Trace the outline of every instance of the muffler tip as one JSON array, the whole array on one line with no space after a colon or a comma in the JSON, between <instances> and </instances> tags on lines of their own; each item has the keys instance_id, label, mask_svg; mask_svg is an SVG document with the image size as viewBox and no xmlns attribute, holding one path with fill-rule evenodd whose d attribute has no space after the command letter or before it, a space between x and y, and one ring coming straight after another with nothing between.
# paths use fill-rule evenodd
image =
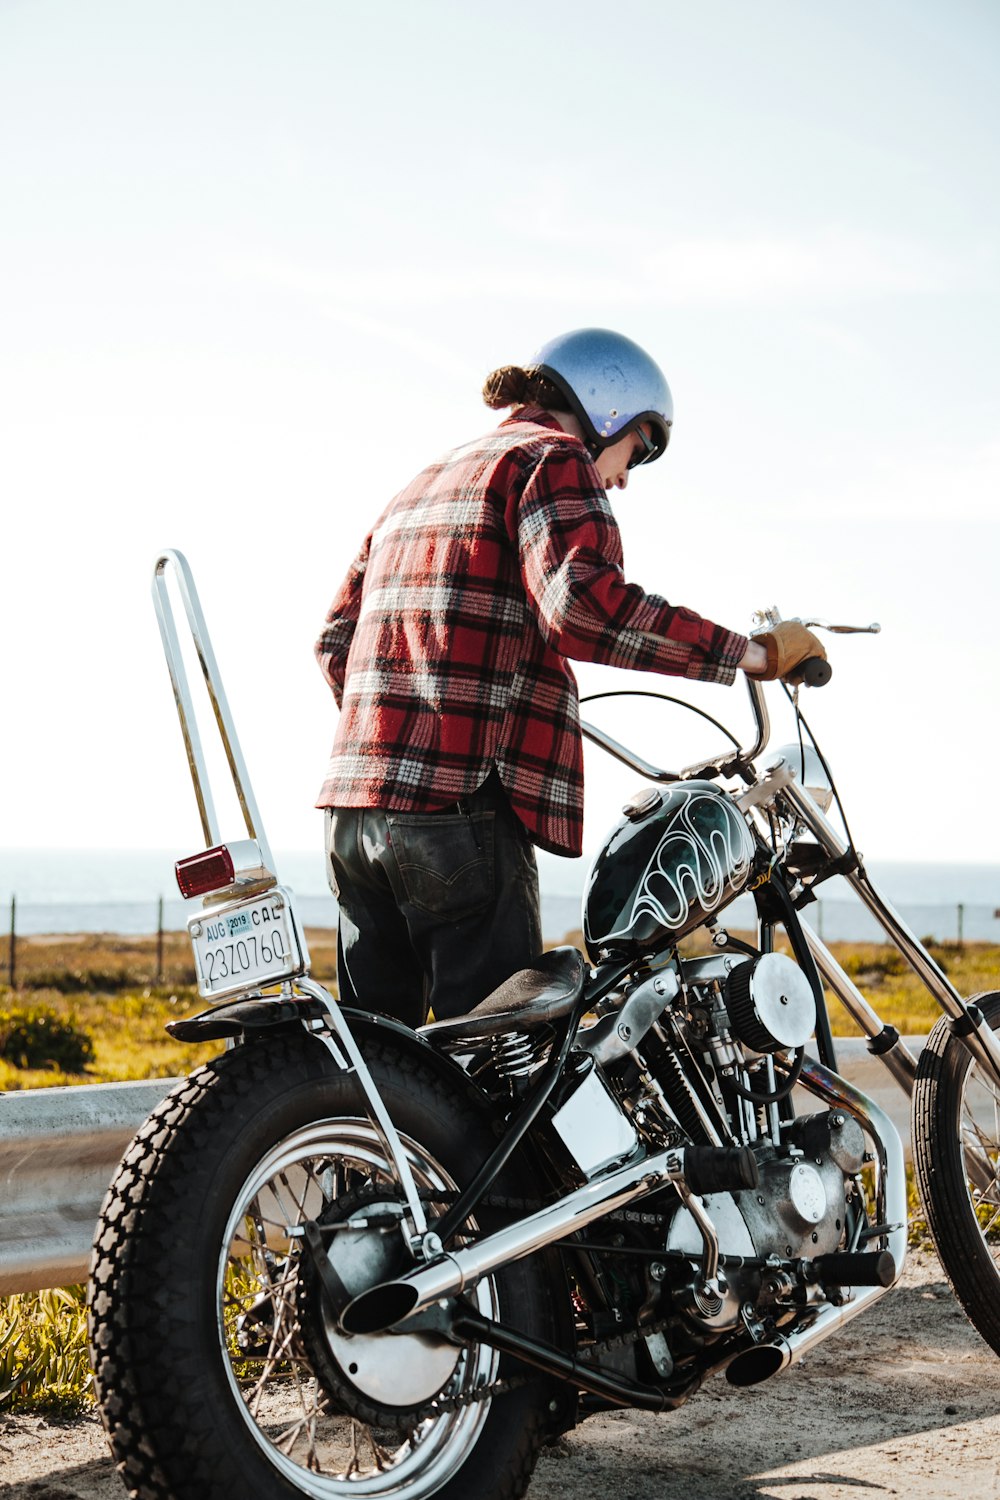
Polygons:
<instances>
[{"instance_id":1,"label":"muffler tip","mask_svg":"<svg viewBox=\"0 0 1000 1500\"><path fill-rule=\"evenodd\" d=\"M355 1335L380 1333L385 1331L412 1313L418 1303L418 1294L415 1288L404 1282L389 1282L369 1289L352 1300L343 1311L340 1319L341 1325L346 1333Z\"/></svg>"},{"instance_id":2,"label":"muffler tip","mask_svg":"<svg viewBox=\"0 0 1000 1500\"><path fill-rule=\"evenodd\" d=\"M735 1387L747 1387L760 1383L778 1373L790 1363L790 1352L785 1342L760 1344L736 1356L726 1368L726 1380Z\"/></svg>"}]
</instances>

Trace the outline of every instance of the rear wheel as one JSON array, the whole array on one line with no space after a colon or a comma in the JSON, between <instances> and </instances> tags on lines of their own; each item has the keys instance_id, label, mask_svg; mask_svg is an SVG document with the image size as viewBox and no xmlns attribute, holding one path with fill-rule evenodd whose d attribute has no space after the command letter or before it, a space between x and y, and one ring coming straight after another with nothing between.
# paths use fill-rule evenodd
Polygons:
<instances>
[{"instance_id":1,"label":"rear wheel","mask_svg":"<svg viewBox=\"0 0 1000 1500\"><path fill-rule=\"evenodd\" d=\"M934 1026L919 1060L912 1116L914 1164L927 1219L941 1262L963 1308L984 1339L1000 1354L1000 1088L952 1033L945 1017ZM1000 1030L1000 993L994 992L973 998L992 1030Z\"/></svg>"},{"instance_id":2,"label":"rear wheel","mask_svg":"<svg viewBox=\"0 0 1000 1500\"><path fill-rule=\"evenodd\" d=\"M515 1500L526 1488L544 1432L549 1392L540 1379L526 1379L512 1391L473 1399L511 1371L486 1345L463 1349L432 1333L349 1337L339 1332L302 1239L287 1232L308 1220L351 1225L329 1236L329 1260L350 1296L394 1273L405 1254L398 1227L400 1195L379 1138L362 1110L357 1088L316 1039L296 1034L231 1051L180 1084L139 1131L109 1191L97 1230L90 1297L92 1350L99 1401L119 1470L136 1500L220 1500L227 1498L338 1500L348 1495L411 1500ZM467 1179L494 1140L477 1105L402 1049L381 1043L368 1052L369 1065L401 1136L414 1176L431 1216ZM551 1337L542 1262L527 1259L480 1283L472 1297L479 1310L537 1336Z\"/></svg>"}]
</instances>

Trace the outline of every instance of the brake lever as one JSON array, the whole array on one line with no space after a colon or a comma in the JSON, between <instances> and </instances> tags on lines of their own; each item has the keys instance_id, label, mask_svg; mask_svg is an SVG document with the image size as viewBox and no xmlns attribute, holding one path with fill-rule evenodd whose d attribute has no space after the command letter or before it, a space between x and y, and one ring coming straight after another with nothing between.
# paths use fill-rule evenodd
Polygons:
<instances>
[{"instance_id":1,"label":"brake lever","mask_svg":"<svg viewBox=\"0 0 1000 1500\"><path fill-rule=\"evenodd\" d=\"M866 626L841 625L833 624L825 620L813 619L800 622L807 628L812 629L820 628L830 633L841 634L858 633L879 634L881 630L881 624L874 622Z\"/></svg>"},{"instance_id":2,"label":"brake lever","mask_svg":"<svg viewBox=\"0 0 1000 1500\"><path fill-rule=\"evenodd\" d=\"M879 634L882 626L876 622L863 626L835 624L822 619L806 619L796 621L808 629L821 629L831 633L841 634L856 633ZM782 622L782 618L776 606L754 611L754 628L751 632L751 639L756 634L773 628Z\"/></svg>"}]
</instances>

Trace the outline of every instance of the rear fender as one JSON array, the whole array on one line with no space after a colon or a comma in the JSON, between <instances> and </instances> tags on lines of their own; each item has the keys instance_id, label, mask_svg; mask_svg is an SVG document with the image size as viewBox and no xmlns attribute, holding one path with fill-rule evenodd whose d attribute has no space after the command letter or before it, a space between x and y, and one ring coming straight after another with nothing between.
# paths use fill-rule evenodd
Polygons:
<instances>
[{"instance_id":1,"label":"rear fender","mask_svg":"<svg viewBox=\"0 0 1000 1500\"><path fill-rule=\"evenodd\" d=\"M304 1025L309 1030L326 1015L322 1003L311 997L275 997L223 1001L193 1016L166 1023L166 1030L177 1040L190 1043L214 1040L236 1040L249 1044L262 1040L268 1033ZM354 1008L338 1007L362 1051L366 1051L366 1043L374 1040L389 1041L399 1050L419 1059L423 1065L452 1086L460 1085L468 1098L474 1099L495 1119L496 1112L484 1090L449 1057L435 1049L430 1043L396 1020Z\"/></svg>"}]
</instances>

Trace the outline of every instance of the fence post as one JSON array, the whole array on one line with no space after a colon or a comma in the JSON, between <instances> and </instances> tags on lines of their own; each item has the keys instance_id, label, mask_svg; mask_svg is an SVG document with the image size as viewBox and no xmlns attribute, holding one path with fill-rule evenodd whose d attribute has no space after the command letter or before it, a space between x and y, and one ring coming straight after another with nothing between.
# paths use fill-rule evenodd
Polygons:
<instances>
[{"instance_id":1,"label":"fence post","mask_svg":"<svg viewBox=\"0 0 1000 1500\"><path fill-rule=\"evenodd\" d=\"M16 896L12 893L10 909L9 956L8 970L9 984L12 991L16 986Z\"/></svg>"},{"instance_id":2,"label":"fence post","mask_svg":"<svg viewBox=\"0 0 1000 1500\"><path fill-rule=\"evenodd\" d=\"M156 984L163 984L163 939L164 935L163 928L164 900L161 894L158 899L158 916L156 962Z\"/></svg>"},{"instance_id":3,"label":"fence post","mask_svg":"<svg viewBox=\"0 0 1000 1500\"><path fill-rule=\"evenodd\" d=\"M964 935L964 905L960 902L957 907L957 943L959 947L963 947Z\"/></svg>"}]
</instances>

